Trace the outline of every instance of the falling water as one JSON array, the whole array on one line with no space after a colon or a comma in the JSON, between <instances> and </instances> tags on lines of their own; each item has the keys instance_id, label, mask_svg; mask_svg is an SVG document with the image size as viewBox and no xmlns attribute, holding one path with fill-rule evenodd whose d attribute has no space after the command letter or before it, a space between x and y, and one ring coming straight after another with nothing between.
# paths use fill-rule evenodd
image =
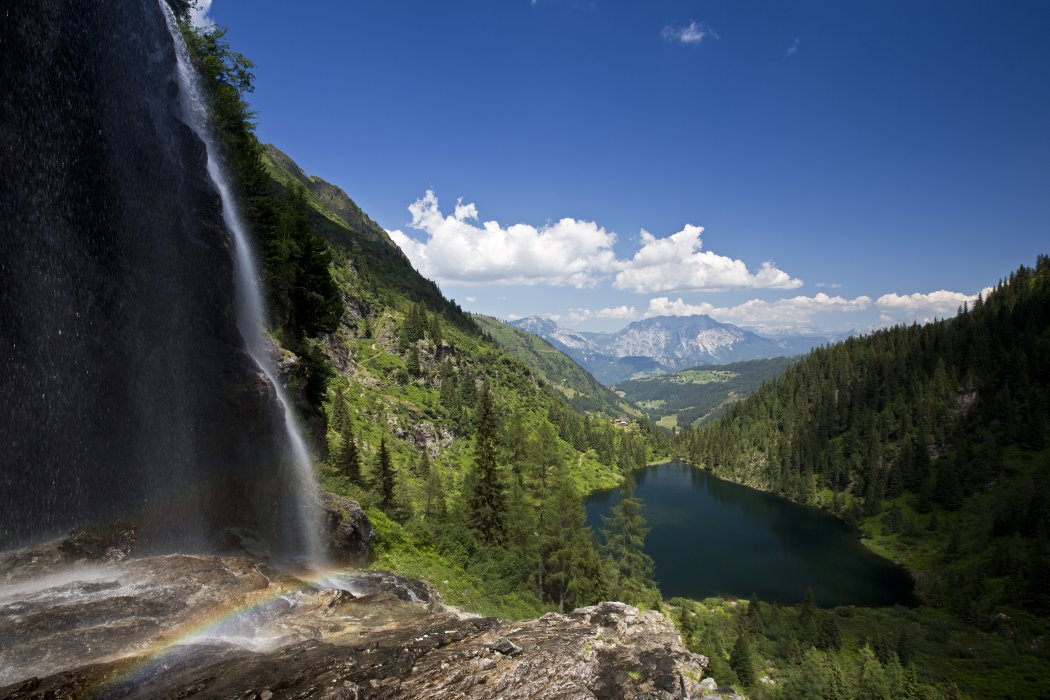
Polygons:
<instances>
[{"instance_id":1,"label":"falling water","mask_svg":"<svg viewBox=\"0 0 1050 700\"><path fill-rule=\"evenodd\" d=\"M310 566L321 568L324 558L320 534L320 511L316 499L317 486L309 454L286 393L276 374L268 354L261 287L246 231L234 201L228 176L217 155L218 151L209 122L205 99L199 76L192 66L187 47L166 0L158 0L163 12L176 49L180 94L187 123L205 144L208 157L207 171L221 198L224 221L234 240L236 293L237 299L237 324L249 354L273 386L283 411L285 428L294 463L294 503L299 515L303 550L299 555Z\"/></svg>"}]
</instances>

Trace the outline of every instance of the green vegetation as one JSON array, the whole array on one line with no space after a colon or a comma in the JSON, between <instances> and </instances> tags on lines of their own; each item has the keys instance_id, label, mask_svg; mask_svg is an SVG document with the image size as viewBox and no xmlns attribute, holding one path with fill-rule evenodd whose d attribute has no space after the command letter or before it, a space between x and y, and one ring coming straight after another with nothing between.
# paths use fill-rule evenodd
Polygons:
<instances>
[{"instance_id":1,"label":"green vegetation","mask_svg":"<svg viewBox=\"0 0 1050 700\"><path fill-rule=\"evenodd\" d=\"M290 379L324 459L319 467L323 487L362 502L377 531L375 566L428 579L442 591L449 603L487 614L522 617L614 597L658 606L641 542L645 529L627 493L601 547L584 524L582 493L619 484L625 473L671 451L668 438L644 419L623 430L609 419L624 408L535 349L481 330L488 320L471 318L411 268L401 250L337 188L305 174L279 151L258 144L243 93L251 89L251 63L230 49L219 30L183 29L209 90L214 121L260 256L274 335L294 360ZM956 690L979 697L1049 696L1050 660L1044 638L1050 604L1048 393L1050 382L1050 260L1041 256L1035 269L1021 268L987 298L948 322L888 330L817 351L700 430L682 430L675 450L720 475L832 510L858 525L873 548L909 566L917 574L921 608L817 610L813 604L788 608L752 603L673 601L674 613L691 647L710 656L716 679L742 683L753 697L951 697ZM653 411L687 426L716 408L745 372L725 367L684 374L668 382L680 393L638 397ZM702 404L696 397L722 391L718 404Z\"/></svg>"},{"instance_id":2,"label":"green vegetation","mask_svg":"<svg viewBox=\"0 0 1050 700\"><path fill-rule=\"evenodd\" d=\"M667 454L667 440L643 420L625 429L611 420L623 412L597 391L595 409L609 407L610 413L581 414L540 374L499 347L457 305L444 299L435 285L419 275L385 233L335 187L304 174L286 155L257 143L243 93L251 88L250 63L225 45L222 29L201 29L183 28L210 89L217 128L225 143L227 159L260 249L274 332L293 364L310 367L309 384L298 393L316 410L310 425L317 445L327 456L319 466L323 487L362 502L378 533L375 565L432 580L452 602L486 613L517 617L596 602L628 584L613 576L614 566L585 524L582 493L617 484L625 472L645 465L652 454Z\"/></svg>"},{"instance_id":3,"label":"green vegetation","mask_svg":"<svg viewBox=\"0 0 1050 700\"><path fill-rule=\"evenodd\" d=\"M1046 397L1050 388L1050 258L1041 255L1034 268L1023 267L954 318L924 326L898 327L817 350L728 412L724 419L682 437L678 448L692 460L721 476L831 510L859 527L869 547L908 566L917 578L917 593L925 606L915 613L932 631L950 623L957 645L937 645L925 659L925 668L939 679L951 679L974 697L1028 696L1034 680L1050 678L1050 654L1041 642L1050 612L1048 532L1050 528L1050 427ZM967 649L982 649L980 664Z\"/></svg>"},{"instance_id":4,"label":"green vegetation","mask_svg":"<svg viewBox=\"0 0 1050 700\"><path fill-rule=\"evenodd\" d=\"M182 20L181 29L208 96L211 120L223 150L222 155L235 184L243 215L255 239L254 243L260 262L271 326L279 343L300 358L289 381L304 413L317 416L330 368L316 339L335 330L343 310L339 292L329 270L332 259L330 248L310 225L305 189L298 187L276 192L264 163L262 147L255 135L251 111L243 95L253 89L252 63L232 49L224 39L225 30L215 27L208 29L197 28Z\"/></svg>"},{"instance_id":5,"label":"green vegetation","mask_svg":"<svg viewBox=\"0 0 1050 700\"><path fill-rule=\"evenodd\" d=\"M494 318L477 314L471 315L487 336L495 343L535 372L563 394L577 411L599 412L608 415L627 415L640 418L640 413L609 389L602 385L588 372L562 352L540 337L506 324Z\"/></svg>"},{"instance_id":6,"label":"green vegetation","mask_svg":"<svg viewBox=\"0 0 1050 700\"><path fill-rule=\"evenodd\" d=\"M724 365L698 367L667 375L622 381L613 387L624 399L642 408L650 419L669 429L679 426L686 427L698 427L724 414L729 406L754 392L766 381L780 376L799 359L782 357L769 359L745 361Z\"/></svg>"}]
</instances>

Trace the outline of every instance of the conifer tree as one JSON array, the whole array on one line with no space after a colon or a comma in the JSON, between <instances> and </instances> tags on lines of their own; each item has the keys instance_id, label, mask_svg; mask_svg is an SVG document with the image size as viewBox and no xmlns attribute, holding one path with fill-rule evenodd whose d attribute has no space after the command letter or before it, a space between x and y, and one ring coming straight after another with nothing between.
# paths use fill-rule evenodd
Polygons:
<instances>
[{"instance_id":1,"label":"conifer tree","mask_svg":"<svg viewBox=\"0 0 1050 700\"><path fill-rule=\"evenodd\" d=\"M347 420L342 435L341 445L338 454L338 465L343 474L352 482L357 483L361 483L360 460L359 451L353 434L351 430L349 420Z\"/></svg>"},{"instance_id":2,"label":"conifer tree","mask_svg":"<svg viewBox=\"0 0 1050 700\"><path fill-rule=\"evenodd\" d=\"M730 654L729 664L742 684L749 686L753 685L756 680L754 661L746 629L742 629L738 635Z\"/></svg>"},{"instance_id":3,"label":"conifer tree","mask_svg":"<svg viewBox=\"0 0 1050 700\"><path fill-rule=\"evenodd\" d=\"M612 564L615 578L616 593L627 602L637 602L653 597L655 585L652 579L653 561L643 550L644 540L649 531L645 524L640 500L636 498L634 478L627 474L620 489L620 501L612 508L612 515L603 519L607 555Z\"/></svg>"},{"instance_id":4,"label":"conifer tree","mask_svg":"<svg viewBox=\"0 0 1050 700\"><path fill-rule=\"evenodd\" d=\"M412 345L409 350L407 361L407 370L411 376L416 377L420 376L421 370L420 359L418 349L415 345Z\"/></svg>"},{"instance_id":5,"label":"conifer tree","mask_svg":"<svg viewBox=\"0 0 1050 700\"><path fill-rule=\"evenodd\" d=\"M506 496L501 472L497 460L497 447L499 439L499 424L488 386L483 385L477 407L474 463L468 499L468 523L484 542L501 542L505 533Z\"/></svg>"},{"instance_id":6,"label":"conifer tree","mask_svg":"<svg viewBox=\"0 0 1050 700\"><path fill-rule=\"evenodd\" d=\"M427 522L444 519L446 512L446 504L444 490L440 472L438 466L427 460L424 485L424 502L423 519Z\"/></svg>"},{"instance_id":7,"label":"conifer tree","mask_svg":"<svg viewBox=\"0 0 1050 700\"><path fill-rule=\"evenodd\" d=\"M812 588L807 588L805 593L803 602L800 609L800 615L799 624L800 632L799 636L804 645L809 646L815 644L819 627L819 611Z\"/></svg>"},{"instance_id":8,"label":"conifer tree","mask_svg":"<svg viewBox=\"0 0 1050 700\"><path fill-rule=\"evenodd\" d=\"M336 389L332 403L331 410L331 422L330 427L341 434L346 430L349 418L349 415L346 404L342 385Z\"/></svg>"},{"instance_id":9,"label":"conifer tree","mask_svg":"<svg viewBox=\"0 0 1050 700\"><path fill-rule=\"evenodd\" d=\"M549 488L544 491L538 526L539 550L538 585L546 598L558 604L562 611L591 602L597 598L601 584L601 564L595 549L589 528L585 527L586 515L583 503L573 484L564 463L558 462L552 469Z\"/></svg>"},{"instance_id":10,"label":"conifer tree","mask_svg":"<svg viewBox=\"0 0 1050 700\"><path fill-rule=\"evenodd\" d=\"M381 444L377 459L377 484L379 488L380 502L381 507L385 510L390 509L394 501L395 475L390 455L385 442L385 437L382 437Z\"/></svg>"}]
</instances>

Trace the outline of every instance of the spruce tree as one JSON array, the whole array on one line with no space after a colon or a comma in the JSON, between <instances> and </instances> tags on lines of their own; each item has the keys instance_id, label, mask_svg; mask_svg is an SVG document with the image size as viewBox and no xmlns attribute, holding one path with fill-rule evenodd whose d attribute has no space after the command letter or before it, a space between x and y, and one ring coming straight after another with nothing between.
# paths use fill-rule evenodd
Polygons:
<instances>
[{"instance_id":1,"label":"spruce tree","mask_svg":"<svg viewBox=\"0 0 1050 700\"><path fill-rule=\"evenodd\" d=\"M377 459L377 484L379 489L380 501L381 507L385 510L390 509L394 501L395 475L390 455L385 442L385 437L382 437L381 444Z\"/></svg>"},{"instance_id":2,"label":"spruce tree","mask_svg":"<svg viewBox=\"0 0 1050 700\"><path fill-rule=\"evenodd\" d=\"M502 542L505 532L506 498L502 475L497 460L497 447L499 439L499 422L488 386L483 385L478 403L476 418L475 457L468 499L468 524L484 542Z\"/></svg>"},{"instance_id":3,"label":"spruce tree","mask_svg":"<svg viewBox=\"0 0 1050 700\"><path fill-rule=\"evenodd\" d=\"M416 377L420 376L421 370L420 359L418 349L415 345L412 345L409 350L407 361L407 370L411 376Z\"/></svg>"},{"instance_id":4,"label":"spruce tree","mask_svg":"<svg viewBox=\"0 0 1050 700\"><path fill-rule=\"evenodd\" d=\"M756 675L754 667L754 661L746 629L741 629L730 654L729 664L743 685L750 686L756 682Z\"/></svg>"},{"instance_id":5,"label":"spruce tree","mask_svg":"<svg viewBox=\"0 0 1050 700\"><path fill-rule=\"evenodd\" d=\"M649 531L645 524L640 501L635 495L635 484L632 476L627 474L620 489L620 501L612 508L612 515L603 519L607 555L613 566L615 580L616 593L627 602L639 602L653 597L655 585L652 579L653 561L643 550L644 540Z\"/></svg>"},{"instance_id":6,"label":"spruce tree","mask_svg":"<svg viewBox=\"0 0 1050 700\"><path fill-rule=\"evenodd\" d=\"M338 453L338 465L342 473L352 482L357 483L361 483L360 460L359 451L355 440L351 430L349 420L347 420L342 435L341 446Z\"/></svg>"},{"instance_id":7,"label":"spruce tree","mask_svg":"<svg viewBox=\"0 0 1050 700\"><path fill-rule=\"evenodd\" d=\"M440 472L437 466L427 460L424 485L424 504L423 519L427 522L444 519L446 512L445 494Z\"/></svg>"}]
</instances>

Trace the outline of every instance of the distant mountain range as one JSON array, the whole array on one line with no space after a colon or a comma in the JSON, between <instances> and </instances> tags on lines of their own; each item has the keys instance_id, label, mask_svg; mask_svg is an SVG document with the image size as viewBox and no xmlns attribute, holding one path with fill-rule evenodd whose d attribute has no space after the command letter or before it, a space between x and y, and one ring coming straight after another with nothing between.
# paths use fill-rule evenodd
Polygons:
<instances>
[{"instance_id":1,"label":"distant mountain range","mask_svg":"<svg viewBox=\"0 0 1050 700\"><path fill-rule=\"evenodd\" d=\"M687 316L660 316L633 322L616 333L586 333L562 327L550 319L531 317L514 321L509 324L539 336L571 357L604 384L610 386L627 379L670 373L697 366L805 354L815 347L838 340L843 336L784 336L775 338L765 337L731 324L718 322L706 315Z\"/></svg>"}]
</instances>

